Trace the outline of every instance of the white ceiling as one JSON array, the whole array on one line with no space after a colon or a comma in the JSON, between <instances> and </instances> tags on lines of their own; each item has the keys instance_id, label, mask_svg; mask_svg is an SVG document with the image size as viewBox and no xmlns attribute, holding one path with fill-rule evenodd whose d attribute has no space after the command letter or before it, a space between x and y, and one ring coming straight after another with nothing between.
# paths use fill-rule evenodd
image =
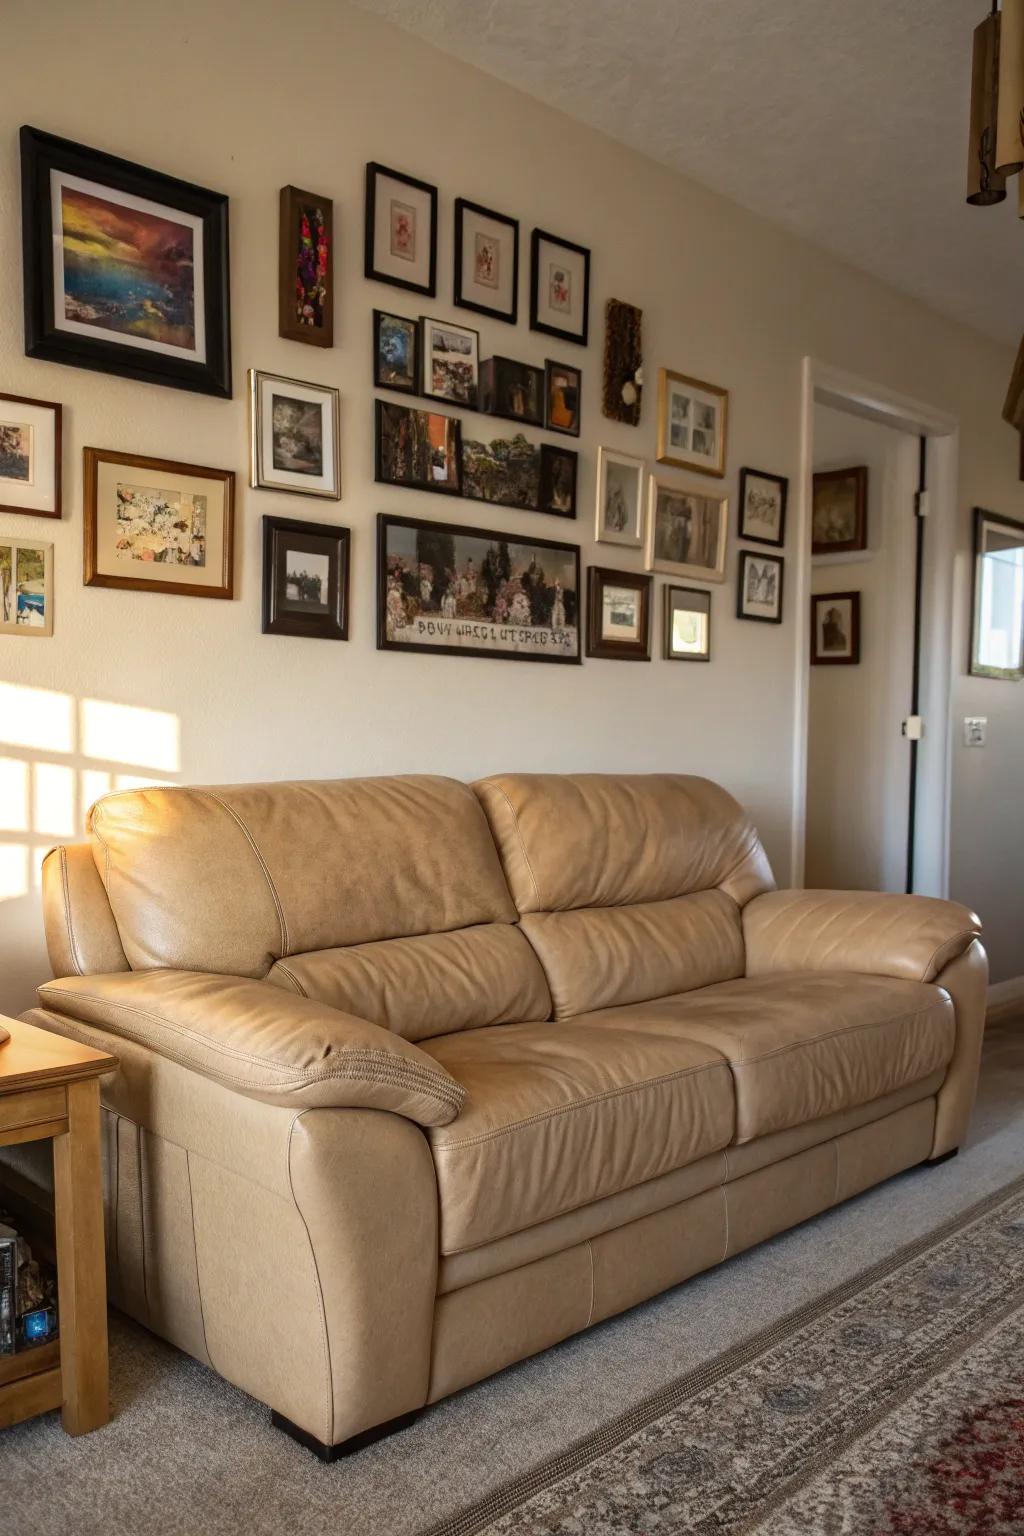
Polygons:
<instances>
[{"instance_id":1,"label":"white ceiling","mask_svg":"<svg viewBox=\"0 0 1024 1536\"><path fill-rule=\"evenodd\" d=\"M1004 203L986 210L964 204L972 31L989 7L985 0L592 0L358 0L369 10L687 175L948 314L1014 346L1024 330L1024 221L1018 221L1016 181Z\"/></svg>"}]
</instances>

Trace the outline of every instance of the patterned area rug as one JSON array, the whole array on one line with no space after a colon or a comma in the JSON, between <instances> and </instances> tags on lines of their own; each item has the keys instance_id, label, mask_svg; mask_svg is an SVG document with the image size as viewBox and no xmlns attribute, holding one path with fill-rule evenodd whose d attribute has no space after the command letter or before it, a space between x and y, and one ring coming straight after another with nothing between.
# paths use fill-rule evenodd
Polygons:
<instances>
[{"instance_id":1,"label":"patterned area rug","mask_svg":"<svg viewBox=\"0 0 1024 1536\"><path fill-rule=\"evenodd\" d=\"M686 1376L634 1411L436 1530L434 1536L718 1536L809 1536L1020 1536L1024 1529L1024 1177L931 1234L711 1364Z\"/></svg>"}]
</instances>

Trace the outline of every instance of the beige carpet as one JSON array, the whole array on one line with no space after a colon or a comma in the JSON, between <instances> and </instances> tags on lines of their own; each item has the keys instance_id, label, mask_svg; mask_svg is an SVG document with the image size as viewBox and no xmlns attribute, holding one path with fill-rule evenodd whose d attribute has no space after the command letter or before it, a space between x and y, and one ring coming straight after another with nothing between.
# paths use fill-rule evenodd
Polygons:
<instances>
[{"instance_id":1,"label":"beige carpet","mask_svg":"<svg viewBox=\"0 0 1024 1536\"><path fill-rule=\"evenodd\" d=\"M722 1267L429 1410L405 1433L327 1468L269 1426L267 1411L203 1368L121 1318L112 1320L112 1368L115 1420L103 1430L76 1442L63 1436L56 1414L0 1433L0 1533L4 1536L217 1536L228 1533L360 1536L418 1536L637 1405L669 1383L870 1266L1012 1180L1024 1170L1024 1024L1003 1023L989 1032L979 1103L969 1144L960 1157L935 1169L914 1170Z\"/></svg>"}]
</instances>

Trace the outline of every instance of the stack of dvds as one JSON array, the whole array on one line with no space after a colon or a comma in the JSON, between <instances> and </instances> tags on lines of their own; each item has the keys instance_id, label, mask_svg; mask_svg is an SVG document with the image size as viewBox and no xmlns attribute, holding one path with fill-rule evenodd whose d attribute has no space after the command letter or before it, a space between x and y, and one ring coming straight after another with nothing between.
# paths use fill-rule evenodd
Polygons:
<instances>
[{"instance_id":1,"label":"stack of dvds","mask_svg":"<svg viewBox=\"0 0 1024 1536\"><path fill-rule=\"evenodd\" d=\"M0 1357L43 1344L57 1337L58 1330L55 1274L33 1258L29 1246L13 1227L0 1221Z\"/></svg>"}]
</instances>

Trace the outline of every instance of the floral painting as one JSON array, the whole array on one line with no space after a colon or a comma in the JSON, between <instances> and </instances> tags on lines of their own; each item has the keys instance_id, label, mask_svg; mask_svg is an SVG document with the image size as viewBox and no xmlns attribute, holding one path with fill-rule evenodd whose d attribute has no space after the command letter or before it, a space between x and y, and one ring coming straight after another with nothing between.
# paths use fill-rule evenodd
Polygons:
<instances>
[{"instance_id":1,"label":"floral painting","mask_svg":"<svg viewBox=\"0 0 1024 1536\"><path fill-rule=\"evenodd\" d=\"M296 325L322 330L325 320L330 249L330 236L323 208L319 206L300 205L297 211L294 298L294 317Z\"/></svg>"},{"instance_id":2,"label":"floral painting","mask_svg":"<svg viewBox=\"0 0 1024 1536\"><path fill-rule=\"evenodd\" d=\"M181 566L204 567L206 563L207 498L204 494L142 486L119 482L116 491L117 500L115 550L120 559Z\"/></svg>"}]
</instances>

